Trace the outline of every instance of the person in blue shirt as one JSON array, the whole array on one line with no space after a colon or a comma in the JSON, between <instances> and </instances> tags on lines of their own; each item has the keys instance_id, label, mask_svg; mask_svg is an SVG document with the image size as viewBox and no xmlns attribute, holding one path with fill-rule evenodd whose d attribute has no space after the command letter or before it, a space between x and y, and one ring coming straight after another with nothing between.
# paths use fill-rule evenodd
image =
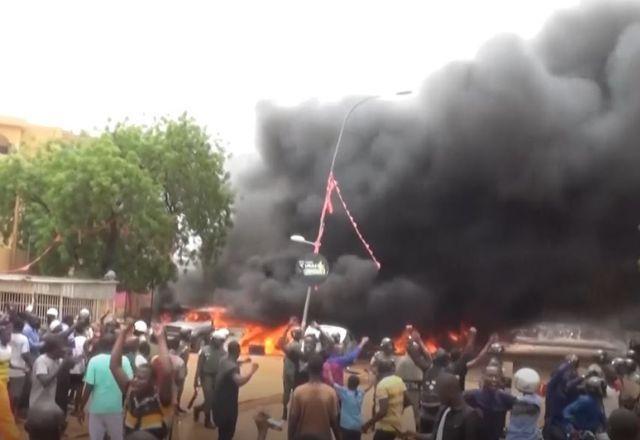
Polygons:
<instances>
[{"instance_id":1,"label":"person in blue shirt","mask_svg":"<svg viewBox=\"0 0 640 440\"><path fill-rule=\"evenodd\" d=\"M542 438L542 434L538 426L538 420L540 415L543 402L541 397L537 394L540 384L540 376L535 370L528 368L522 368L515 373L513 382L516 389L522 394L518 397L512 408L506 436L506 440L538 440Z\"/></svg>"},{"instance_id":2,"label":"person in blue shirt","mask_svg":"<svg viewBox=\"0 0 640 440\"><path fill-rule=\"evenodd\" d=\"M359 390L360 381L357 375L349 375L347 382L347 388L335 382L331 370L329 370L329 382L334 388L340 400L340 427L342 436L342 440L361 440L362 424L363 426L361 414L364 395L373 387L373 382L370 381L369 387L363 390Z\"/></svg>"},{"instance_id":3,"label":"person in blue shirt","mask_svg":"<svg viewBox=\"0 0 640 440\"><path fill-rule=\"evenodd\" d=\"M602 400L604 389L604 383L602 379L598 377L590 377L584 382L585 393L581 395L572 403L564 409L563 414L566 426L569 432L574 431L582 432L587 431L595 434L603 432L606 426L606 417L604 411Z\"/></svg>"},{"instance_id":4,"label":"person in blue shirt","mask_svg":"<svg viewBox=\"0 0 640 440\"><path fill-rule=\"evenodd\" d=\"M344 370L355 362L358 358L363 348L370 339L367 337L363 337L360 343L356 348L345 354L343 354L343 348L339 343L335 343L332 349L332 354L327 358L323 367L323 378L326 383L330 385L329 376L329 372L331 372L334 382L340 385L344 385Z\"/></svg>"},{"instance_id":5,"label":"person in blue shirt","mask_svg":"<svg viewBox=\"0 0 640 440\"><path fill-rule=\"evenodd\" d=\"M464 397L467 404L471 407L478 410L482 413L483 421L480 432L480 439L485 440L498 440L503 436L506 420L506 414L513 406L516 401L515 397L509 393L502 390L501 387L503 380L500 367L495 365L491 365L486 368L483 378L483 384L481 389L473 390L465 392Z\"/></svg>"},{"instance_id":6,"label":"person in blue shirt","mask_svg":"<svg viewBox=\"0 0 640 440\"><path fill-rule=\"evenodd\" d=\"M543 437L553 440L565 440L565 435L563 421L563 410L578 396L577 385L581 380L577 372L579 361L576 355L568 355L564 363L561 364L552 375L547 385L547 389L545 399L545 416L543 432Z\"/></svg>"},{"instance_id":7,"label":"person in blue shirt","mask_svg":"<svg viewBox=\"0 0 640 440\"><path fill-rule=\"evenodd\" d=\"M33 315L25 315L25 324L22 332L27 338L29 342L30 351L33 358L37 358L40 354L40 350L45 343L41 340L39 332L41 324L41 320Z\"/></svg>"}]
</instances>

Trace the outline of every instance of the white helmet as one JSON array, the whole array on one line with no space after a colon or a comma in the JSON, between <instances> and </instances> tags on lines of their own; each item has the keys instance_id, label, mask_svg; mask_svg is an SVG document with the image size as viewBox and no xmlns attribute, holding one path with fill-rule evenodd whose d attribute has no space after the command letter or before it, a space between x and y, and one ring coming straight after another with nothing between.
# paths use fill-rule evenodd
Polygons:
<instances>
[{"instance_id":1,"label":"white helmet","mask_svg":"<svg viewBox=\"0 0 640 440\"><path fill-rule=\"evenodd\" d=\"M51 331L54 331L57 327L61 325L61 321L60 321L56 319L52 321L49 327L50 332Z\"/></svg>"},{"instance_id":2,"label":"white helmet","mask_svg":"<svg viewBox=\"0 0 640 440\"><path fill-rule=\"evenodd\" d=\"M148 329L147 325L144 321L140 320L139 320L134 323L134 331L142 333L147 333Z\"/></svg>"},{"instance_id":3,"label":"white helmet","mask_svg":"<svg viewBox=\"0 0 640 440\"><path fill-rule=\"evenodd\" d=\"M528 393L530 394L535 393L538 391L540 384L540 377L538 373L534 370L530 368L522 368L517 371L514 376L514 385L517 390L523 393Z\"/></svg>"},{"instance_id":4,"label":"white helmet","mask_svg":"<svg viewBox=\"0 0 640 440\"><path fill-rule=\"evenodd\" d=\"M89 318L90 316L90 312L88 309L84 308L80 310L79 315L80 317L85 318Z\"/></svg>"},{"instance_id":5,"label":"white helmet","mask_svg":"<svg viewBox=\"0 0 640 440\"><path fill-rule=\"evenodd\" d=\"M58 316L58 310L55 308L49 308L46 313L47 316L52 316L55 318L59 317Z\"/></svg>"}]
</instances>

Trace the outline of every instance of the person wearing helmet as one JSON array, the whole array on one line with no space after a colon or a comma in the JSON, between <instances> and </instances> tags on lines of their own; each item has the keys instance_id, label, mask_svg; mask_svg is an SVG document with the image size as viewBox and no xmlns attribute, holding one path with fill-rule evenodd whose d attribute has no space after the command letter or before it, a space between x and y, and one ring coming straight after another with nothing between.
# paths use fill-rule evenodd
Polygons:
<instances>
[{"instance_id":1,"label":"person wearing helmet","mask_svg":"<svg viewBox=\"0 0 640 440\"><path fill-rule=\"evenodd\" d=\"M611 362L611 358L610 355L607 351L603 350L597 350L596 354L594 357L595 362L599 365L601 366L609 364Z\"/></svg>"},{"instance_id":2,"label":"person wearing helmet","mask_svg":"<svg viewBox=\"0 0 640 440\"><path fill-rule=\"evenodd\" d=\"M198 421L200 413L204 412L205 418L205 427L213 429L213 402L217 377L218 369L221 360L226 354L224 344L229 332L225 329L220 329L213 332L208 346L203 347L199 355L197 367L194 382L194 388L202 387L205 399L204 404L194 409L194 419Z\"/></svg>"},{"instance_id":3,"label":"person wearing helmet","mask_svg":"<svg viewBox=\"0 0 640 440\"><path fill-rule=\"evenodd\" d=\"M568 355L563 363L553 372L547 385L547 389L545 399L545 421L543 431L544 438L553 440L560 439L564 440L566 436L565 434L563 412L567 405L573 401L577 395L577 390L574 390L573 384L579 379L577 370L579 363L579 359L574 355Z\"/></svg>"},{"instance_id":4,"label":"person wearing helmet","mask_svg":"<svg viewBox=\"0 0 640 440\"><path fill-rule=\"evenodd\" d=\"M288 406L291 394L295 385L295 379L299 369L299 363L302 356L302 347L303 329L299 326L297 318L291 317L283 334L278 341L277 346L284 354L283 369L283 398L282 402L283 406L283 411L282 416L283 420L287 420L288 412Z\"/></svg>"},{"instance_id":5,"label":"person wearing helmet","mask_svg":"<svg viewBox=\"0 0 640 440\"><path fill-rule=\"evenodd\" d=\"M409 333L407 337L407 344L406 353L398 359L396 367L396 373L403 381L407 390L407 394L413 410L416 427L420 425L420 398L422 385L424 381L424 372L428 370L431 366L432 362L431 356L423 346L421 338L418 332L413 330L413 328L408 326Z\"/></svg>"},{"instance_id":6,"label":"person wearing helmet","mask_svg":"<svg viewBox=\"0 0 640 440\"><path fill-rule=\"evenodd\" d=\"M466 402L469 406L482 412L483 416L483 422L481 430L483 439L488 440L499 440L504 431L506 420L506 414L512 408L516 401L515 397L509 393L501 389L503 384L501 368L495 365L490 365L485 368L482 384L482 388L465 392L464 397Z\"/></svg>"},{"instance_id":7,"label":"person wearing helmet","mask_svg":"<svg viewBox=\"0 0 640 440\"><path fill-rule=\"evenodd\" d=\"M393 366L394 372L396 367L395 352L395 348L392 340L388 337L384 337L381 341L379 346L379 350L374 354L370 362L370 365L374 374L377 376L377 372L379 364L383 361L390 362Z\"/></svg>"},{"instance_id":8,"label":"person wearing helmet","mask_svg":"<svg viewBox=\"0 0 640 440\"><path fill-rule=\"evenodd\" d=\"M450 373L448 369L450 365L450 357L448 352L442 348L438 348L432 357L432 361L431 365L424 373L419 402L420 414L420 432L425 433L429 433L433 432L437 418L441 405L441 403L437 389L437 381L439 376L445 372Z\"/></svg>"},{"instance_id":9,"label":"person wearing helmet","mask_svg":"<svg viewBox=\"0 0 640 440\"><path fill-rule=\"evenodd\" d=\"M604 382L601 378L593 376L586 379L584 385L585 393L581 395L572 403L563 410L563 415L566 426L569 431L588 432L595 434L603 432L606 426L606 419L603 408L602 401L605 386Z\"/></svg>"},{"instance_id":10,"label":"person wearing helmet","mask_svg":"<svg viewBox=\"0 0 640 440\"><path fill-rule=\"evenodd\" d=\"M522 368L515 373L513 382L516 389L521 395L517 397L511 411L509 424L507 431L506 440L539 440L542 436L538 423L543 402L541 397L537 393L540 386L540 376L535 370L528 368Z\"/></svg>"}]
</instances>

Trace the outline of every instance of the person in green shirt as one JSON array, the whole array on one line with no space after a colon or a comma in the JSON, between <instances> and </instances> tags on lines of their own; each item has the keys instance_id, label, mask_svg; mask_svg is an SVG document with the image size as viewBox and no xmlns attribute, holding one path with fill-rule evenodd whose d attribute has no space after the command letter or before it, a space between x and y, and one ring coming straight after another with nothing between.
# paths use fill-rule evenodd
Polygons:
<instances>
[{"instance_id":1,"label":"person in green shirt","mask_svg":"<svg viewBox=\"0 0 640 440\"><path fill-rule=\"evenodd\" d=\"M91 358L88 364L84 380L85 384L82 402L77 415L80 422L84 421L85 407L91 396L91 402L89 408L89 434L91 440L102 440L107 432L111 439L123 439L123 394L110 369L111 352L115 342L115 334L105 334L99 343L99 354ZM123 369L129 378L133 378L133 371L128 359L123 356L122 361Z\"/></svg>"}]
</instances>

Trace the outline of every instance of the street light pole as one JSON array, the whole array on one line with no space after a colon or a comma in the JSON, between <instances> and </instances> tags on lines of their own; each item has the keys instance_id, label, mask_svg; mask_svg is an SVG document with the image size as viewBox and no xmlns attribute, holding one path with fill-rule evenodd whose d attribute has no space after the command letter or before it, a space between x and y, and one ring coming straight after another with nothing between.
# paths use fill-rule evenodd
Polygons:
<instances>
[{"instance_id":1,"label":"street light pole","mask_svg":"<svg viewBox=\"0 0 640 440\"><path fill-rule=\"evenodd\" d=\"M341 144L346 125L350 117L355 110L366 102L380 98L380 95L372 95L361 99L352 105L343 118L342 122L334 150L329 171L329 175L333 174L337 157ZM322 226L322 220L319 221L317 238L315 243L309 242L299 235L295 235L291 237L291 240L295 242L313 245L315 254L319 253L321 243L319 243ZM304 329L307 322L309 306L311 297L312 287L308 287L303 311L303 315L301 324ZM411 93L411 91L402 91L394 94L398 95L406 95Z\"/></svg>"}]
</instances>

